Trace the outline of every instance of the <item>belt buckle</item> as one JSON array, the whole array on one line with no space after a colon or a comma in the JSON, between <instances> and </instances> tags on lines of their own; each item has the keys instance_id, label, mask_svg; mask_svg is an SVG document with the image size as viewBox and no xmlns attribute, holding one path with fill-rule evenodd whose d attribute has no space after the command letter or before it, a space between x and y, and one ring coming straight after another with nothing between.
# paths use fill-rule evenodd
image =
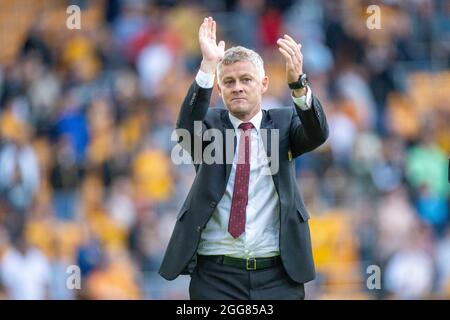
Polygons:
<instances>
[{"instance_id":1,"label":"belt buckle","mask_svg":"<svg viewBox=\"0 0 450 320\"><path fill-rule=\"evenodd\" d=\"M256 270L256 258L249 258L247 259L246 260L246 270ZM250 263L251 262L253 263Z\"/></svg>"}]
</instances>

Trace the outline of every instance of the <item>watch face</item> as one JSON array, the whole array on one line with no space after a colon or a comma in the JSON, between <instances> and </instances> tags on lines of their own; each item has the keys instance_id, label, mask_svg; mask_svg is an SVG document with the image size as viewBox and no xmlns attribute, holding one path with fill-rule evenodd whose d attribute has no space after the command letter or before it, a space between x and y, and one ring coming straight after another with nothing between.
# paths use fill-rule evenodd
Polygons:
<instances>
[{"instance_id":1,"label":"watch face","mask_svg":"<svg viewBox=\"0 0 450 320\"><path fill-rule=\"evenodd\" d=\"M307 79L306 74L303 74L301 77L300 82L303 87L307 85Z\"/></svg>"}]
</instances>

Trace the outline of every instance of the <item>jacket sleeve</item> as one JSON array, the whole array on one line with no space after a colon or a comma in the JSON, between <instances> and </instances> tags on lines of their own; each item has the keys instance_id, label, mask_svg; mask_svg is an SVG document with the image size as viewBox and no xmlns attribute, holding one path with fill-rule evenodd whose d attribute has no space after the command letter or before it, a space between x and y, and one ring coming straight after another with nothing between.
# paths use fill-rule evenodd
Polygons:
<instances>
[{"instance_id":1,"label":"jacket sleeve","mask_svg":"<svg viewBox=\"0 0 450 320\"><path fill-rule=\"evenodd\" d=\"M187 94L183 100L176 124L176 128L178 137L178 142L181 146L184 149L189 153L194 161L196 156L201 156L202 147L199 152L200 155L194 154L194 145L198 145L199 142L201 147L202 145L202 137L205 127L203 120L205 119L209 106L212 90L213 89L205 89L200 87L195 80L194 80L189 89Z\"/></svg>"},{"instance_id":2,"label":"jacket sleeve","mask_svg":"<svg viewBox=\"0 0 450 320\"><path fill-rule=\"evenodd\" d=\"M302 110L298 107L294 105L294 109L290 129L290 144L293 157L296 157L304 153L314 150L325 142L329 135L328 125L324 111L319 100L313 95L312 99L311 108L307 110Z\"/></svg>"}]
</instances>

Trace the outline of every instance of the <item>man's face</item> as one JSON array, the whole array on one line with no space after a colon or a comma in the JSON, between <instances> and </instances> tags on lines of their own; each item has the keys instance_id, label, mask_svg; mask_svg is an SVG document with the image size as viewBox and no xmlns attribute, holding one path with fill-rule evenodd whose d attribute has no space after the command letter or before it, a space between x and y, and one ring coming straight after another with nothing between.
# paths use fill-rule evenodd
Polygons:
<instances>
[{"instance_id":1,"label":"man's face","mask_svg":"<svg viewBox=\"0 0 450 320\"><path fill-rule=\"evenodd\" d=\"M266 76L261 79L259 72L252 62L243 60L245 61L239 61L229 65L223 65L219 77L218 91L229 111L235 116L244 121L248 121L260 110L261 104L262 94L265 93L268 87L268 77Z\"/></svg>"}]
</instances>

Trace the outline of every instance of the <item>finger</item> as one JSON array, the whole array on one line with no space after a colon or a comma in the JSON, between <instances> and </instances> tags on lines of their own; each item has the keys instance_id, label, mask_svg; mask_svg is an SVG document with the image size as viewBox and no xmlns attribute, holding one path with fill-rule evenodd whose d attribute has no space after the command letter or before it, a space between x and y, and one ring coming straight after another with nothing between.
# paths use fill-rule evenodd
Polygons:
<instances>
[{"instance_id":1,"label":"finger","mask_svg":"<svg viewBox=\"0 0 450 320\"><path fill-rule=\"evenodd\" d=\"M199 36L200 38L204 38L206 35L207 22L207 18L204 18L203 22L200 26L199 31Z\"/></svg>"},{"instance_id":2,"label":"finger","mask_svg":"<svg viewBox=\"0 0 450 320\"><path fill-rule=\"evenodd\" d=\"M290 42L289 43L285 42L286 46L288 46L291 50L292 51L287 51L291 53L293 61L296 67L297 68L301 69L301 65L303 62L303 57L297 44L297 43L294 44ZM282 42L281 40L280 42Z\"/></svg>"},{"instance_id":3,"label":"finger","mask_svg":"<svg viewBox=\"0 0 450 320\"><path fill-rule=\"evenodd\" d=\"M286 65L287 69L293 71L297 73L300 72L301 68L301 66L287 51L282 48L279 48L279 50L283 55L286 59Z\"/></svg>"},{"instance_id":4,"label":"finger","mask_svg":"<svg viewBox=\"0 0 450 320\"><path fill-rule=\"evenodd\" d=\"M212 24L212 38L215 42L216 38L216 23L213 19Z\"/></svg>"},{"instance_id":5,"label":"finger","mask_svg":"<svg viewBox=\"0 0 450 320\"><path fill-rule=\"evenodd\" d=\"M213 27L214 21L211 16L210 18L209 16L209 36L211 40L213 37Z\"/></svg>"},{"instance_id":6,"label":"finger","mask_svg":"<svg viewBox=\"0 0 450 320\"><path fill-rule=\"evenodd\" d=\"M212 28L212 24L211 19L212 18L208 17L207 22L207 35L208 39L211 39Z\"/></svg>"},{"instance_id":7,"label":"finger","mask_svg":"<svg viewBox=\"0 0 450 320\"><path fill-rule=\"evenodd\" d=\"M292 47L288 45L286 40L283 39L279 39L277 42L279 46L283 48L285 50L292 56L296 56L294 49L290 48Z\"/></svg>"},{"instance_id":8,"label":"finger","mask_svg":"<svg viewBox=\"0 0 450 320\"><path fill-rule=\"evenodd\" d=\"M294 69L294 64L292 58L292 56L284 49L280 47L278 48L284 57L285 57L288 68Z\"/></svg>"},{"instance_id":9,"label":"finger","mask_svg":"<svg viewBox=\"0 0 450 320\"><path fill-rule=\"evenodd\" d=\"M297 45L296 41L290 36L287 34L286 35L285 33L284 38L294 45L295 46Z\"/></svg>"},{"instance_id":10,"label":"finger","mask_svg":"<svg viewBox=\"0 0 450 320\"><path fill-rule=\"evenodd\" d=\"M301 46L300 44L300 47L299 47L297 43L293 38L286 34L285 33L284 38L293 49L297 51L298 50L300 49Z\"/></svg>"},{"instance_id":11,"label":"finger","mask_svg":"<svg viewBox=\"0 0 450 320\"><path fill-rule=\"evenodd\" d=\"M222 40L221 40L218 45L221 50L224 50L225 48L225 42Z\"/></svg>"},{"instance_id":12,"label":"finger","mask_svg":"<svg viewBox=\"0 0 450 320\"><path fill-rule=\"evenodd\" d=\"M202 23L200 25L199 29L199 33L203 32L205 23L205 18Z\"/></svg>"},{"instance_id":13,"label":"finger","mask_svg":"<svg viewBox=\"0 0 450 320\"><path fill-rule=\"evenodd\" d=\"M296 43L294 39L288 35L284 35L284 38L286 38L282 40L286 40L286 44L292 49L297 57L299 57L301 54L300 50L300 46Z\"/></svg>"}]
</instances>

